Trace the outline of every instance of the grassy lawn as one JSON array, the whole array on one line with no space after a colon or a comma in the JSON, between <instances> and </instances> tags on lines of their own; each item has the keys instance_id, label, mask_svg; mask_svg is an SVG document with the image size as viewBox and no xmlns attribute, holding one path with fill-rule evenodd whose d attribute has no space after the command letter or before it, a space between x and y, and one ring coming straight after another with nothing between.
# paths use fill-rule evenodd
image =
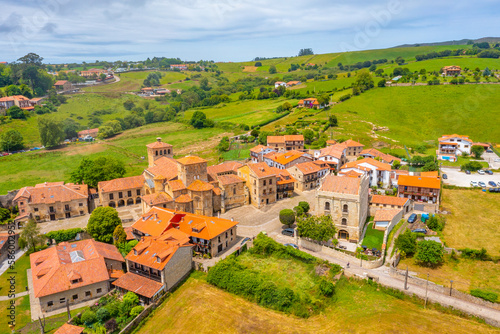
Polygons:
<instances>
[{"instance_id":1,"label":"grassy lawn","mask_svg":"<svg viewBox=\"0 0 500 334\"><path fill-rule=\"evenodd\" d=\"M456 261L452 260L449 256L445 256L446 262L438 268L430 268L418 266L413 258L409 258L402 260L398 266L399 269L406 270L406 264L410 271L418 272L418 277L425 279L427 278L427 273L429 273L429 280L446 287L450 287L450 280L453 280L453 288L461 291L467 293L472 289L478 288L494 292L500 295L500 278L498 265L490 261L478 261L460 258Z\"/></svg>"},{"instance_id":2,"label":"grassy lawn","mask_svg":"<svg viewBox=\"0 0 500 334\"><path fill-rule=\"evenodd\" d=\"M56 332L62 325L68 321L67 315L66 311L62 313L45 319L45 333L51 334ZM38 319L37 321L22 323L23 327L18 327L21 334L40 334L40 329ZM79 313L87 309L87 307L84 307L76 309L70 311L72 317L76 316Z\"/></svg>"},{"instance_id":3,"label":"grassy lawn","mask_svg":"<svg viewBox=\"0 0 500 334\"><path fill-rule=\"evenodd\" d=\"M22 327L31 321L30 310L29 296L23 296L15 299L15 321L16 325L15 328L18 329ZM10 333L10 329L7 323L12 320L6 317L11 314L7 308L10 307L11 300L5 301L0 301L0 333ZM40 331L38 328L38 334Z\"/></svg>"},{"instance_id":4,"label":"grassy lawn","mask_svg":"<svg viewBox=\"0 0 500 334\"><path fill-rule=\"evenodd\" d=\"M496 194L488 193L477 190L455 190L443 189L442 206L445 211L451 212L451 214L446 216L447 222L443 234L443 238L447 246L458 249L467 247L477 249L486 248L489 254L496 256L500 255L500 231L499 227L500 207L500 197Z\"/></svg>"},{"instance_id":5,"label":"grassy lawn","mask_svg":"<svg viewBox=\"0 0 500 334\"><path fill-rule=\"evenodd\" d=\"M25 291L26 286L28 285L27 278L27 271L30 267L30 257L24 254L16 261L15 266L15 270L8 270L0 276L0 296L7 296L9 293L10 284L7 280L10 276L15 274L16 279L15 288L16 293L20 293Z\"/></svg>"},{"instance_id":6,"label":"grassy lawn","mask_svg":"<svg viewBox=\"0 0 500 334\"><path fill-rule=\"evenodd\" d=\"M384 231L378 230L373 228L373 222L370 222L367 227L367 228L362 244L364 246L366 246L371 249L374 248L381 250L383 241Z\"/></svg>"},{"instance_id":7,"label":"grassy lawn","mask_svg":"<svg viewBox=\"0 0 500 334\"><path fill-rule=\"evenodd\" d=\"M441 166L462 166L462 165L467 163L473 161L479 162L483 167L488 168L488 166L489 166L487 162L483 160L479 160L471 159L470 157L466 157L458 156L458 157L457 161L453 162L444 160L442 162L440 159L439 163L443 165Z\"/></svg>"},{"instance_id":8,"label":"grassy lawn","mask_svg":"<svg viewBox=\"0 0 500 334\"><path fill-rule=\"evenodd\" d=\"M230 294L208 284L201 279L190 278L163 303L145 323L138 333L264 333L399 333L407 329L411 332L426 333L493 333L497 331L493 328L476 322L422 307L411 302L395 298L363 282L355 281L346 281L341 288L337 289L335 303L320 314L306 319L302 319L264 308L235 295Z\"/></svg>"}]
</instances>

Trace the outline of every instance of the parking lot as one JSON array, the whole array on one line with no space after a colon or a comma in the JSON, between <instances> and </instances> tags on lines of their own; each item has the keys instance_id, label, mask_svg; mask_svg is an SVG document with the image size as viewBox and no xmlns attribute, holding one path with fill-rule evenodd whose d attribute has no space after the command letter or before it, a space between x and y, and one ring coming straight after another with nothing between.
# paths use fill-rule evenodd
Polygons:
<instances>
[{"instance_id":1,"label":"parking lot","mask_svg":"<svg viewBox=\"0 0 500 334\"><path fill-rule=\"evenodd\" d=\"M494 153L490 153L484 152L481 157L487 162L488 162L490 170L491 169L499 169L500 167L500 157L499 157Z\"/></svg>"},{"instance_id":2,"label":"parking lot","mask_svg":"<svg viewBox=\"0 0 500 334\"><path fill-rule=\"evenodd\" d=\"M466 174L458 169L452 168L447 168L443 167L441 170L442 174L446 174L448 178L442 180L445 184L463 187L471 187L470 182L473 181L479 182L481 181L485 183L487 188L492 187L488 185L488 181L493 181L498 185L495 187L499 187L497 182L500 182L500 173L495 173L492 175L484 174L486 175L481 175L476 172L472 172L470 175Z\"/></svg>"}]
</instances>

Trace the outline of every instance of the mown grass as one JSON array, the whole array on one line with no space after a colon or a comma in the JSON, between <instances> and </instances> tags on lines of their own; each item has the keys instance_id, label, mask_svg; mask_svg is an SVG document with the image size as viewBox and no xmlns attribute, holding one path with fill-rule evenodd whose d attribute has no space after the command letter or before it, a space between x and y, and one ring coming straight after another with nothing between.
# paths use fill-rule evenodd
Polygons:
<instances>
[{"instance_id":1,"label":"mown grass","mask_svg":"<svg viewBox=\"0 0 500 334\"><path fill-rule=\"evenodd\" d=\"M366 283L358 281L347 281L337 290L334 304L318 315L305 319L295 317L261 307L240 297L230 294L208 284L203 279L191 277L162 304L144 324L138 333L238 333L369 333L415 332L424 333L469 333L473 332L490 333L497 332L491 327L477 322L423 307L408 301L395 298Z\"/></svg>"},{"instance_id":2,"label":"mown grass","mask_svg":"<svg viewBox=\"0 0 500 334\"><path fill-rule=\"evenodd\" d=\"M498 69L500 68L500 62L498 59L486 58L479 58L471 56L461 56L457 57L449 57L430 59L422 61L416 61L400 66L396 64L392 64L385 66L381 66L385 71L386 73L391 72L394 68L399 67L408 68L412 72L424 69L428 72L434 71L438 71L445 66L455 65L459 66L463 69L468 68L473 71L476 67L483 70L487 67L491 70Z\"/></svg>"},{"instance_id":3,"label":"mown grass","mask_svg":"<svg viewBox=\"0 0 500 334\"><path fill-rule=\"evenodd\" d=\"M458 156L458 157L457 161L453 162L445 160L438 162L444 166L462 166L462 165L470 162L473 161L479 162L483 167L487 168L490 166L489 165L486 161L482 160L477 160L469 158L471 157L466 157Z\"/></svg>"},{"instance_id":4,"label":"mown grass","mask_svg":"<svg viewBox=\"0 0 500 334\"><path fill-rule=\"evenodd\" d=\"M362 242L362 246L366 246L371 249L374 248L381 250L383 241L384 231L378 230L373 228L373 222L372 222L368 224L366 232Z\"/></svg>"},{"instance_id":5,"label":"mown grass","mask_svg":"<svg viewBox=\"0 0 500 334\"><path fill-rule=\"evenodd\" d=\"M14 271L9 269L3 273L0 277L0 296L5 296L9 295L10 283L8 280L11 275L16 277L15 284L15 293L19 293L24 292L28 285L27 276L27 271L30 267L30 259L28 255L24 254L15 262L14 267Z\"/></svg>"},{"instance_id":6,"label":"mown grass","mask_svg":"<svg viewBox=\"0 0 500 334\"><path fill-rule=\"evenodd\" d=\"M15 330L22 328L23 326L31 321L30 310L30 306L29 295L25 296L14 299L15 311ZM0 301L0 333L10 333L11 331L10 327L9 327L7 322L14 321L7 316L11 315L10 310L6 309L11 306L11 300L7 300L5 301ZM38 328L38 334L40 331Z\"/></svg>"},{"instance_id":7,"label":"mown grass","mask_svg":"<svg viewBox=\"0 0 500 334\"><path fill-rule=\"evenodd\" d=\"M441 205L444 210L450 212L446 217L446 225L443 231L443 238L448 247L459 249L462 248L470 248L479 249L483 247L487 250L489 254L496 256L500 255L500 231L499 227L500 207L500 198L498 194L483 192L480 190L455 190L443 189L442 194L442 201Z\"/></svg>"}]
</instances>

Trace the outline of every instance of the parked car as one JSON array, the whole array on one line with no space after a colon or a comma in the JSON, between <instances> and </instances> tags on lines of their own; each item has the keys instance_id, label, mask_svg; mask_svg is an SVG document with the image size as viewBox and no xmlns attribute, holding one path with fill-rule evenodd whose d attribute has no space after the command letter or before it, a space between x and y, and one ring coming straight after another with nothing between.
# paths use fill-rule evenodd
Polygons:
<instances>
[{"instance_id":1,"label":"parked car","mask_svg":"<svg viewBox=\"0 0 500 334\"><path fill-rule=\"evenodd\" d=\"M471 174L470 170L466 170L465 173L469 175Z\"/></svg>"},{"instance_id":2,"label":"parked car","mask_svg":"<svg viewBox=\"0 0 500 334\"><path fill-rule=\"evenodd\" d=\"M490 170L485 170L485 173L489 175L493 175L493 172Z\"/></svg>"},{"instance_id":3,"label":"parked car","mask_svg":"<svg viewBox=\"0 0 500 334\"><path fill-rule=\"evenodd\" d=\"M417 216L414 212L413 215L412 213L408 219L408 223L413 223L417 220Z\"/></svg>"},{"instance_id":4,"label":"parked car","mask_svg":"<svg viewBox=\"0 0 500 334\"><path fill-rule=\"evenodd\" d=\"M498 182L497 183L498 187L500 187L500 181Z\"/></svg>"},{"instance_id":5,"label":"parked car","mask_svg":"<svg viewBox=\"0 0 500 334\"><path fill-rule=\"evenodd\" d=\"M486 186L487 185L483 182L482 181L478 182L479 187L481 187L485 188Z\"/></svg>"},{"instance_id":6,"label":"parked car","mask_svg":"<svg viewBox=\"0 0 500 334\"><path fill-rule=\"evenodd\" d=\"M495 193L500 192L500 188L489 188L488 191L492 193Z\"/></svg>"},{"instance_id":7,"label":"parked car","mask_svg":"<svg viewBox=\"0 0 500 334\"><path fill-rule=\"evenodd\" d=\"M494 158L494 162L500 162L500 158L496 158L495 160Z\"/></svg>"},{"instance_id":8,"label":"parked car","mask_svg":"<svg viewBox=\"0 0 500 334\"><path fill-rule=\"evenodd\" d=\"M443 179L447 179L447 177L448 179L447 174L443 174L442 177Z\"/></svg>"},{"instance_id":9,"label":"parked car","mask_svg":"<svg viewBox=\"0 0 500 334\"><path fill-rule=\"evenodd\" d=\"M284 246L290 246L296 249L298 249L300 248L296 245L292 243L286 243L288 244L284 244Z\"/></svg>"},{"instance_id":10,"label":"parked car","mask_svg":"<svg viewBox=\"0 0 500 334\"><path fill-rule=\"evenodd\" d=\"M247 237L243 239L241 243L241 245L242 245L248 241L248 240L252 240L251 239Z\"/></svg>"},{"instance_id":11,"label":"parked car","mask_svg":"<svg viewBox=\"0 0 500 334\"><path fill-rule=\"evenodd\" d=\"M423 228L418 228L420 229L416 229L412 230L412 232L417 233L421 233L426 234L427 232L427 230Z\"/></svg>"},{"instance_id":12,"label":"parked car","mask_svg":"<svg viewBox=\"0 0 500 334\"><path fill-rule=\"evenodd\" d=\"M470 183L471 187L477 187L478 186L478 182L476 181L471 181Z\"/></svg>"},{"instance_id":13,"label":"parked car","mask_svg":"<svg viewBox=\"0 0 500 334\"><path fill-rule=\"evenodd\" d=\"M497 185L494 181L490 181L489 180L488 185L492 187L496 187Z\"/></svg>"},{"instance_id":14,"label":"parked car","mask_svg":"<svg viewBox=\"0 0 500 334\"><path fill-rule=\"evenodd\" d=\"M282 234L285 235L289 236L294 237L294 229L292 228L286 228L282 230Z\"/></svg>"},{"instance_id":15,"label":"parked car","mask_svg":"<svg viewBox=\"0 0 500 334\"><path fill-rule=\"evenodd\" d=\"M477 173L481 175L484 175L486 173L482 170L478 170Z\"/></svg>"},{"instance_id":16,"label":"parked car","mask_svg":"<svg viewBox=\"0 0 500 334\"><path fill-rule=\"evenodd\" d=\"M493 153L493 150L489 149L488 150L487 148L486 153Z\"/></svg>"}]
</instances>

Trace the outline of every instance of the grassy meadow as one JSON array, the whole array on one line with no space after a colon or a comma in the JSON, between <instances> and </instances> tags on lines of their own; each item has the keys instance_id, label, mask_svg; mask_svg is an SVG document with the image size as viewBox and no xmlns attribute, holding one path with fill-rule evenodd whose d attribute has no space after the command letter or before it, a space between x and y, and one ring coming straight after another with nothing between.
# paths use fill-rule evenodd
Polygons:
<instances>
[{"instance_id":1,"label":"grassy meadow","mask_svg":"<svg viewBox=\"0 0 500 334\"><path fill-rule=\"evenodd\" d=\"M493 328L475 321L439 312L408 301L395 298L362 281L344 281L341 287L337 286L335 302L320 314L304 319L286 315L282 313L261 307L242 298L223 291L206 283L203 279L191 277L164 302L147 320L137 332L141 334L152 333L257 333L396 333L403 331L425 333L469 333L473 332L492 333L498 332Z\"/></svg>"}]
</instances>

